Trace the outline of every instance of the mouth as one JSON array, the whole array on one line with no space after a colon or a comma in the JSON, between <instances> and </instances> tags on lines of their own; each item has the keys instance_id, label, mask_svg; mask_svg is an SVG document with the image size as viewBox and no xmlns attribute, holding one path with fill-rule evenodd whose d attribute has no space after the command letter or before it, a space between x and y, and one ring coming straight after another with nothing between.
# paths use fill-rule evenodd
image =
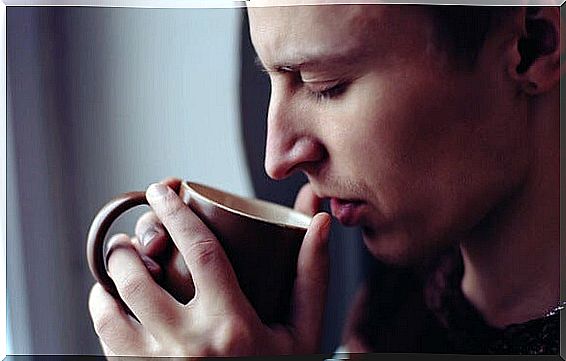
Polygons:
<instances>
[{"instance_id":1,"label":"mouth","mask_svg":"<svg viewBox=\"0 0 566 361\"><path fill-rule=\"evenodd\" d=\"M342 225L350 227L359 225L362 219L363 213L363 209L366 203L363 201L355 199L350 199L330 198L330 205L332 214Z\"/></svg>"}]
</instances>

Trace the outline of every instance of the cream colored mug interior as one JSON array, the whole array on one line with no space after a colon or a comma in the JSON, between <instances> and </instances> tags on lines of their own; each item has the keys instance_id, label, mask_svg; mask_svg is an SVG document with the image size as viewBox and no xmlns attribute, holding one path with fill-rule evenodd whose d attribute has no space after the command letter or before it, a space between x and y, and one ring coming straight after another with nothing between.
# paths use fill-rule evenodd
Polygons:
<instances>
[{"instance_id":1,"label":"cream colored mug interior","mask_svg":"<svg viewBox=\"0 0 566 361\"><path fill-rule=\"evenodd\" d=\"M191 182L183 183L188 189L191 195L213 204L228 211L269 223L273 223L285 226L306 229L310 224L312 217L311 217L287 207L256 199L241 197L196 183Z\"/></svg>"}]
</instances>

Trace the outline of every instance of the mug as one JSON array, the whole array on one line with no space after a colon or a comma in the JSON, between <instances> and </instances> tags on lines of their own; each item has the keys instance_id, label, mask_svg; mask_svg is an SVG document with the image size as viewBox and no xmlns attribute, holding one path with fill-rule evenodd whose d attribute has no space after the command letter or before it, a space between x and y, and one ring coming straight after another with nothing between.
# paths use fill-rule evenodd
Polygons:
<instances>
[{"instance_id":1,"label":"mug","mask_svg":"<svg viewBox=\"0 0 566 361\"><path fill-rule=\"evenodd\" d=\"M201 184L186 181L181 183L178 193L183 202L197 215L219 240L235 272L240 287L263 322L267 324L288 322L291 298L295 278L299 250L312 218L287 207L256 199L242 197ZM119 296L114 283L106 270L105 237L112 223L123 213L136 206L148 203L143 192L128 192L117 197L108 203L98 212L91 225L87 238L87 257L90 270L96 280L118 300Z\"/></svg>"}]
</instances>

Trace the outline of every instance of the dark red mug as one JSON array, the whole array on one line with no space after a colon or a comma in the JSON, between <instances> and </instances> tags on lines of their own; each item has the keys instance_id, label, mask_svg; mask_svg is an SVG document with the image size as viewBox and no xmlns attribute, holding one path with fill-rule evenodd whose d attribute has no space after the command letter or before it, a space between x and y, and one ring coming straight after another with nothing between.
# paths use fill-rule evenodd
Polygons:
<instances>
[{"instance_id":1,"label":"dark red mug","mask_svg":"<svg viewBox=\"0 0 566 361\"><path fill-rule=\"evenodd\" d=\"M312 218L287 207L256 199L241 197L200 184L191 182L182 182L178 193L182 200L210 229L219 240L225 251L237 276L240 287L264 323L287 323L289 315L291 298L296 272L298 254L304 236ZM129 192L121 195L109 202L98 212L91 225L87 238L87 256L89 267L95 279L110 293L120 299L114 283L107 273L104 246L107 233L112 223L122 214L135 206L147 204L144 192ZM169 290L174 293L180 290Z\"/></svg>"}]
</instances>

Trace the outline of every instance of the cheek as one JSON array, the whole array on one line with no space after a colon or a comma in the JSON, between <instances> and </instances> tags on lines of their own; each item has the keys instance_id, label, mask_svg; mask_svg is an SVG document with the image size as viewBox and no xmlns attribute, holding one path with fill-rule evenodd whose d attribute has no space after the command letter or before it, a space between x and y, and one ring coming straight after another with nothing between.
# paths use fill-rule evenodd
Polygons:
<instances>
[{"instance_id":1,"label":"cheek","mask_svg":"<svg viewBox=\"0 0 566 361\"><path fill-rule=\"evenodd\" d=\"M471 79L443 79L439 76L423 75L422 68L414 71L390 72L387 77L368 77L340 103L328 109L320 129L332 129L329 144L336 173L361 183L373 192L372 196L379 214L399 227L411 228L411 232L432 236L462 223L462 219L472 220L478 217L507 187L505 175L517 172L518 167L509 168L521 139L508 136L514 131L512 117L499 111L501 107L493 102L492 85L475 82ZM504 144L500 141L504 138L512 138Z\"/></svg>"},{"instance_id":2,"label":"cheek","mask_svg":"<svg viewBox=\"0 0 566 361\"><path fill-rule=\"evenodd\" d=\"M392 91L385 92L376 87L358 87L347 96L342 102L328 103L328 108L316 118L320 120L319 131L323 133L326 147L331 155L331 173L338 178L352 182L369 191L366 195L377 212L372 222L396 224L396 227L416 228L416 225L400 225L414 221L404 220L412 217L416 209L427 209L427 204L421 193L422 187L422 175L426 166L419 158L424 159L429 158L424 153L425 147L415 153L416 139L424 134L415 130L421 127L415 125L415 119L426 118L420 115L424 108L414 104L415 97L408 90L388 88ZM374 80L369 80L374 84L379 84Z\"/></svg>"},{"instance_id":3,"label":"cheek","mask_svg":"<svg viewBox=\"0 0 566 361\"><path fill-rule=\"evenodd\" d=\"M476 120L483 116L469 100L474 91L456 85L450 86L433 78L425 78L420 71L409 76L409 72L393 75L387 80L371 78L366 80L367 86L360 86L350 94L340 110L333 109L333 116L329 114L334 133L333 152L335 160L344 174L359 180L375 191L374 195L380 212L387 217L402 219L409 223L430 223L426 218L432 212L441 215L452 210L453 204L458 202L456 194L464 194L467 189L456 187L464 186L471 173L476 172L495 151L486 146L486 132ZM423 224L418 228L428 227Z\"/></svg>"},{"instance_id":4,"label":"cheek","mask_svg":"<svg viewBox=\"0 0 566 361\"><path fill-rule=\"evenodd\" d=\"M409 232L416 237L437 238L451 237L472 227L504 197L515 188L526 172L529 158L526 123L521 117L517 105L513 103L512 94L494 90L497 85L474 79L461 78L439 83L436 79L426 78L409 86L400 81L391 85L391 96L385 96L374 103L373 110L379 114L373 123L374 127L365 131L375 134L382 172L378 172L383 186L380 193L383 210L394 216L400 227L410 227Z\"/></svg>"},{"instance_id":5,"label":"cheek","mask_svg":"<svg viewBox=\"0 0 566 361\"><path fill-rule=\"evenodd\" d=\"M381 82L371 79L367 81L383 86L360 88L359 93L351 96L352 101L347 107L347 114L343 114L343 119L348 119L348 125L342 128L342 138L339 142L342 149L347 149L347 154L340 155L343 159L347 157L354 160L354 176L358 177L375 191L375 196L381 213L393 216L402 212L414 212L408 208L425 207L422 191L426 195L425 184L434 183L430 179L430 172L437 150L435 145L438 139L439 125L431 114L431 99L426 97L427 91L421 87L404 79L395 78L387 82Z\"/></svg>"}]
</instances>

